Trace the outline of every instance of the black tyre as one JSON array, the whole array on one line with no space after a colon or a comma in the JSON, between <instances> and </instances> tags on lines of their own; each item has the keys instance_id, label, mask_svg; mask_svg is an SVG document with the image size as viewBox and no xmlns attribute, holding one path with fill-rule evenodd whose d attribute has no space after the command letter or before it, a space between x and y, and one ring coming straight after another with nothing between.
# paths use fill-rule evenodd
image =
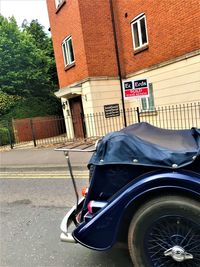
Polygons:
<instances>
[{"instance_id":1,"label":"black tyre","mask_svg":"<svg viewBox=\"0 0 200 267\"><path fill-rule=\"evenodd\" d=\"M128 243L130 255L133 262L134 267L200 267L200 202L188 198L177 196L164 196L166 197L161 197L151 200L139 209L134 216L130 224L128 235Z\"/></svg>"}]
</instances>

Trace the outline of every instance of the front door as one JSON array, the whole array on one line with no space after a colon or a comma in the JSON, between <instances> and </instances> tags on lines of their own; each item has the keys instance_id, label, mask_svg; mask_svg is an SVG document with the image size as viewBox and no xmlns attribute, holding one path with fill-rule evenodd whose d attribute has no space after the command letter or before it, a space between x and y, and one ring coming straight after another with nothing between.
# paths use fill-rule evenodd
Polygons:
<instances>
[{"instance_id":1,"label":"front door","mask_svg":"<svg viewBox=\"0 0 200 267\"><path fill-rule=\"evenodd\" d=\"M72 121L74 130L74 134L76 138L83 138L85 137L84 133L83 116L82 118L83 112L81 97L79 96L71 99L69 99L70 110L71 108Z\"/></svg>"}]
</instances>

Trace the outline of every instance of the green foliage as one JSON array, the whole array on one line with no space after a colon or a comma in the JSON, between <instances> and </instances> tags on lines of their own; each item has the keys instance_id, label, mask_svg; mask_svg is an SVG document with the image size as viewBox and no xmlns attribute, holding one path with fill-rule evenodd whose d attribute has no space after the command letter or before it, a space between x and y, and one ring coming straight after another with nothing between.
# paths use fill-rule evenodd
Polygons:
<instances>
[{"instance_id":1,"label":"green foliage","mask_svg":"<svg viewBox=\"0 0 200 267\"><path fill-rule=\"evenodd\" d=\"M48 72L50 76L50 80L56 87L58 84L57 72L54 55L53 47L52 43L52 39L45 33L44 28L38 21L39 20L32 20L30 24L26 23L25 22L22 26L24 32L31 35L34 43L36 47L44 52L46 56L47 56L51 59L49 62L49 70Z\"/></svg>"},{"instance_id":2,"label":"green foliage","mask_svg":"<svg viewBox=\"0 0 200 267\"><path fill-rule=\"evenodd\" d=\"M0 82L1 90L9 94L21 95L27 97L31 95L38 96L47 95L50 90L51 85L50 82L50 78L48 74L49 66L51 59L46 55L44 51L38 48L35 44L33 37L25 32L21 32L13 18L9 21L1 17L0 20L0 30L1 34L0 39L0 57L2 60L2 64L0 64Z\"/></svg>"},{"instance_id":3,"label":"green foliage","mask_svg":"<svg viewBox=\"0 0 200 267\"><path fill-rule=\"evenodd\" d=\"M39 20L32 20L30 24L28 23L27 22L22 24L23 31L31 35L34 41L34 43L37 47L38 48L48 53L51 48L50 44L51 40L47 35L44 30L44 27L37 21Z\"/></svg>"},{"instance_id":4,"label":"green foliage","mask_svg":"<svg viewBox=\"0 0 200 267\"><path fill-rule=\"evenodd\" d=\"M35 97L31 97L27 99L22 99L15 104L9 112L5 114L1 117L1 121L11 121L12 119L23 118L28 118L40 116L44 116L51 115L60 114L61 112L61 106L59 100L58 100L54 97L50 97L47 99Z\"/></svg>"},{"instance_id":5,"label":"green foliage","mask_svg":"<svg viewBox=\"0 0 200 267\"><path fill-rule=\"evenodd\" d=\"M9 112L12 107L15 106L18 101L22 99L22 98L16 95L9 95L1 91L0 92L0 115L2 115L6 113L7 112Z\"/></svg>"},{"instance_id":6,"label":"green foliage","mask_svg":"<svg viewBox=\"0 0 200 267\"><path fill-rule=\"evenodd\" d=\"M4 127L0 127L0 145L5 145L9 144L9 134L8 129Z\"/></svg>"},{"instance_id":7,"label":"green foliage","mask_svg":"<svg viewBox=\"0 0 200 267\"><path fill-rule=\"evenodd\" d=\"M21 118L37 116L42 116L54 114L61 114L60 101L56 99L53 93L57 88L57 77L52 44L51 40L48 35L44 32L43 26L39 24L37 20L33 20L29 25L24 23L22 31L20 30L14 18L7 19L0 15L0 87L0 111L1 119L16 118Z\"/></svg>"}]
</instances>

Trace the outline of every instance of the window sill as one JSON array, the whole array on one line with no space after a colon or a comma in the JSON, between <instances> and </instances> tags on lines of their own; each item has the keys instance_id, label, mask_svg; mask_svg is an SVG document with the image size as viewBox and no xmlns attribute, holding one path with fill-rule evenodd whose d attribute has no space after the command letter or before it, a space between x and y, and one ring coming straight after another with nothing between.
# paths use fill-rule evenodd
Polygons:
<instances>
[{"instance_id":1,"label":"window sill","mask_svg":"<svg viewBox=\"0 0 200 267\"><path fill-rule=\"evenodd\" d=\"M56 15L65 4L66 2L66 0L63 0L61 4L57 6L55 14L56 12Z\"/></svg>"},{"instance_id":2,"label":"window sill","mask_svg":"<svg viewBox=\"0 0 200 267\"><path fill-rule=\"evenodd\" d=\"M66 71L70 69L75 66L75 62L72 63L72 64L65 66L64 70Z\"/></svg>"},{"instance_id":3,"label":"window sill","mask_svg":"<svg viewBox=\"0 0 200 267\"><path fill-rule=\"evenodd\" d=\"M147 43L145 46L138 48L134 50L134 55L135 55L143 51L148 49L149 47L149 46Z\"/></svg>"},{"instance_id":4,"label":"window sill","mask_svg":"<svg viewBox=\"0 0 200 267\"><path fill-rule=\"evenodd\" d=\"M143 110L145 111L141 111L140 114L141 117L150 116L157 116L157 114L158 114L156 110Z\"/></svg>"}]
</instances>

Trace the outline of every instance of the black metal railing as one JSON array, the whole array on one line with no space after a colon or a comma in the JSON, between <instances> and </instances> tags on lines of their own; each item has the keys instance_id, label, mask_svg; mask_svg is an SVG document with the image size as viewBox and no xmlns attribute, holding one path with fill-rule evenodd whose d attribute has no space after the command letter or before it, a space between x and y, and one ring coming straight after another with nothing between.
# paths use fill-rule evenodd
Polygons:
<instances>
[{"instance_id":1,"label":"black metal railing","mask_svg":"<svg viewBox=\"0 0 200 267\"><path fill-rule=\"evenodd\" d=\"M45 118L34 118L22 120L14 120L10 123L6 122L0 125L0 145L2 146L8 144L12 147L18 144L22 144L31 143L35 146L43 146L51 144L64 144L78 140L82 140L95 139L103 136L110 132L121 130L124 126L124 112L121 110L113 115L106 117L104 112L85 114L81 114L77 118L69 116L63 117L53 116ZM139 122L147 122L155 126L167 129L188 129L194 127L200 128L200 102L193 103L160 107L150 111L145 111L138 108L130 108L125 110L127 125ZM84 128L80 132L80 127ZM79 127L78 131L75 127ZM78 137L75 133L79 133ZM79 134L83 133L81 137Z\"/></svg>"}]
</instances>

